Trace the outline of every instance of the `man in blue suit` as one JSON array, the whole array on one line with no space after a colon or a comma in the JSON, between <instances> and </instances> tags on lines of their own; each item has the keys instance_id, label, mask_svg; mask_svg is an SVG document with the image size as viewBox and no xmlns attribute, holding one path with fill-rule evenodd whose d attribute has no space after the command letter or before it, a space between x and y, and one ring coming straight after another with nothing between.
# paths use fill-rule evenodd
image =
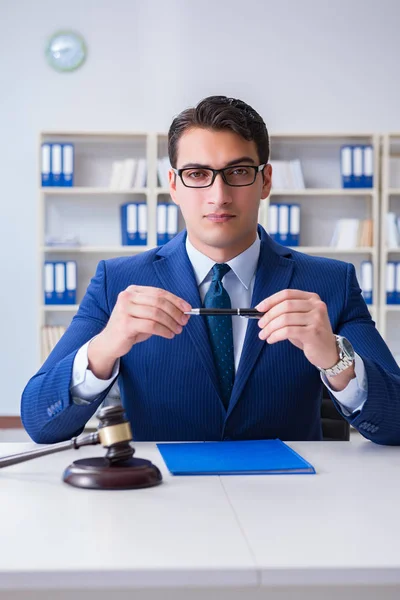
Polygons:
<instances>
[{"instance_id":1,"label":"man in blue suit","mask_svg":"<svg viewBox=\"0 0 400 600\"><path fill-rule=\"evenodd\" d=\"M219 96L208 98L174 118L169 133L170 193L186 221L186 229L166 245L135 256L101 261L70 327L36 375L29 381L22 395L22 420L30 436L39 443L52 443L78 435L117 381L135 440L226 440L279 438L285 440L321 440L320 410L322 389L325 384L339 412L366 437L380 444L400 444L400 370L369 315L351 264L302 254L275 243L257 223L260 199L270 195L272 171L269 160L269 138L265 124L256 111L240 100ZM264 315L258 321L238 317L190 316L184 313L201 306L216 308L255 306Z\"/></svg>"}]
</instances>

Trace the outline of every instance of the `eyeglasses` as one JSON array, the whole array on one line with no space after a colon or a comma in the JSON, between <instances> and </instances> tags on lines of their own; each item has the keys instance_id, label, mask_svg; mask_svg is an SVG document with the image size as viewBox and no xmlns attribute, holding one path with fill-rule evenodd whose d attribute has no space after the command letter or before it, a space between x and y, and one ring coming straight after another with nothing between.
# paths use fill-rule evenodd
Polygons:
<instances>
[{"instance_id":1,"label":"eyeglasses","mask_svg":"<svg viewBox=\"0 0 400 600\"><path fill-rule=\"evenodd\" d=\"M228 167L222 169L200 168L188 168L178 169L172 168L173 172L179 176L184 186L191 188L204 188L212 186L217 175L220 174L223 180L228 186L237 187L251 186L255 181L257 174L262 172L267 163L258 166L248 165L239 165Z\"/></svg>"}]
</instances>

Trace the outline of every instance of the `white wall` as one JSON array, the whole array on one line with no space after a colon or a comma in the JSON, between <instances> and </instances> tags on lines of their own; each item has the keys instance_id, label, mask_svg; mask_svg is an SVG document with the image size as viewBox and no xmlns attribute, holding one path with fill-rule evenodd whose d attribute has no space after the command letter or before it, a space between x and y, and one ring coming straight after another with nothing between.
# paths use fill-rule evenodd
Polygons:
<instances>
[{"instance_id":1,"label":"white wall","mask_svg":"<svg viewBox=\"0 0 400 600\"><path fill-rule=\"evenodd\" d=\"M0 174L1 178L0 221L0 312L1 318L0 376L3 383L0 401L0 414L18 414L20 395L25 383L38 367L36 290L38 273L36 228L38 131L46 129L127 130L167 130L174 114L210 94L224 94L243 98L260 112L272 132L301 131L399 131L400 87L398 83L398 30L400 3L396 0L368 1L364 0L257 0L250 2L231 0L69 0L63 3L50 0L0 0ZM72 28L80 31L88 43L89 57L84 67L75 73L59 74L49 68L43 55L47 38L59 28Z\"/></svg>"}]
</instances>

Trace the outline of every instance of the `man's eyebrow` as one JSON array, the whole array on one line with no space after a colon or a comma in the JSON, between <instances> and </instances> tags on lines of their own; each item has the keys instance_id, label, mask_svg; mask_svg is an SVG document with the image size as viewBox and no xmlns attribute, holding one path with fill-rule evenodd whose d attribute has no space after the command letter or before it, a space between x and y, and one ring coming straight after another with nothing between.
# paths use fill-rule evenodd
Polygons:
<instances>
[{"instance_id":1,"label":"man's eyebrow","mask_svg":"<svg viewBox=\"0 0 400 600\"><path fill-rule=\"evenodd\" d=\"M255 160L252 158L248 156L241 156L243 157L236 158L232 160L227 163L226 164L224 168L227 167L234 165L247 164L255 164ZM187 168L213 168L210 165L198 163L187 163L181 167L182 169Z\"/></svg>"}]
</instances>

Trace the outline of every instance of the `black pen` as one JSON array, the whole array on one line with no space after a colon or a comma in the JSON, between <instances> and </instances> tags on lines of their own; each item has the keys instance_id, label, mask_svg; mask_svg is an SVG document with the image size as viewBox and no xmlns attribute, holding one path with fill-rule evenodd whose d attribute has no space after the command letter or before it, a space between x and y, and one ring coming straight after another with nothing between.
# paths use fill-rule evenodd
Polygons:
<instances>
[{"instance_id":1,"label":"black pen","mask_svg":"<svg viewBox=\"0 0 400 600\"><path fill-rule=\"evenodd\" d=\"M247 318L258 319L262 317L265 313L259 311L255 309L242 308L224 309L219 309L195 308L190 311L185 312L184 314L195 316L195 315L206 316L217 316L226 315L239 316Z\"/></svg>"}]
</instances>

